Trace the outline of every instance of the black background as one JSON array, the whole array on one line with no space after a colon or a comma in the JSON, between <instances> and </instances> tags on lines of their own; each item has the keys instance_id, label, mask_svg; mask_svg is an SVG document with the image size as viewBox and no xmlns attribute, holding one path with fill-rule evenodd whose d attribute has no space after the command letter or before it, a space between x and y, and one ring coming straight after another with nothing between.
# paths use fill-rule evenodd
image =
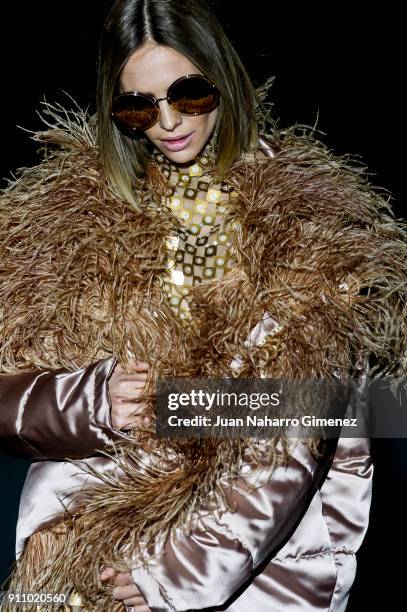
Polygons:
<instances>
[{"instance_id":1,"label":"black background","mask_svg":"<svg viewBox=\"0 0 407 612\"><path fill-rule=\"evenodd\" d=\"M397 217L405 217L404 146L405 138L401 91L403 87L401 17L390 3L363 11L355 12L356 4L330 3L320 6L308 3L303 8L290 3L283 7L270 2L250 2L238 5L233 2L219 0L211 5L243 60L256 86L273 74L276 78L271 95L275 116L283 127L294 123L315 125L324 133L319 137L338 154L349 153L357 156L369 168L372 183L388 188ZM65 102L62 90L69 93L83 106L93 107L98 37L104 13L111 2L88 0L65 2L15 2L2 9L0 45L1 59L1 110L2 114L0 179L2 187L17 167L30 165L36 161L36 146L18 125L30 130L41 127L36 111L41 109L41 100ZM346 612L356 612L377 604L383 596L388 610L400 610L403 601L404 563L397 564L397 554L406 548L405 509L402 493L407 485L406 440L373 440L372 449L375 466L373 497L369 530L358 555L358 572ZM19 493L29 462L0 457L0 469L2 480L0 578L6 577L13 554L14 538Z\"/></svg>"}]
</instances>

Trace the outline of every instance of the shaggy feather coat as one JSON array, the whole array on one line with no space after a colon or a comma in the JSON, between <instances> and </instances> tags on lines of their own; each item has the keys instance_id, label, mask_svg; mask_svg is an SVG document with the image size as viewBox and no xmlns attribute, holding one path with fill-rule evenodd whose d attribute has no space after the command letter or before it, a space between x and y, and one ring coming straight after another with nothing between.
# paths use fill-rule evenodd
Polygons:
<instances>
[{"instance_id":1,"label":"shaggy feather coat","mask_svg":"<svg viewBox=\"0 0 407 612\"><path fill-rule=\"evenodd\" d=\"M221 280L206 281L192 288L193 319L187 323L174 317L161 281L167 255L165 240L174 230L174 222L166 211L146 207L141 213L117 197L109 185L99 162L94 125L84 113L58 114L48 108L52 122L34 137L46 146L43 162L32 168L24 169L2 194L0 208L0 372L12 373L39 368L79 368L114 354L122 365L128 363L128 349L150 365L147 389L147 412L153 416L155 377L223 377L232 359L239 354L245 363L238 376L302 378L311 377L354 376L361 364L371 361L371 376L388 376L393 382L405 382L407 371L407 248L404 222L395 219L385 191L371 185L365 170L347 156L336 156L310 132L290 128L265 134L275 154L271 159L258 151L235 162L224 177L236 193L227 215L240 223L237 238L237 266ZM213 512L225 506L221 479L236 477L248 446L260 462L265 453L275 466L289 454L288 443L279 457L275 439L261 445L249 440L161 440L150 430L133 431L133 437L105 453L117 462L121 472L110 478L99 475L101 485L85 493L81 506L60 525L32 535L14 571L10 588L34 591L63 591L75 587L92 609L117 609L97 577L102 565L117 563L128 549L148 545L179 524L186 530L199 515L199 507L211 499ZM266 309L283 327L261 347L249 348L243 343ZM160 202L167 186L159 168L152 160L140 189L143 202ZM156 466L147 470L142 459L145 451L156 458ZM317 454L319 441L310 439L310 449Z\"/></svg>"}]
</instances>

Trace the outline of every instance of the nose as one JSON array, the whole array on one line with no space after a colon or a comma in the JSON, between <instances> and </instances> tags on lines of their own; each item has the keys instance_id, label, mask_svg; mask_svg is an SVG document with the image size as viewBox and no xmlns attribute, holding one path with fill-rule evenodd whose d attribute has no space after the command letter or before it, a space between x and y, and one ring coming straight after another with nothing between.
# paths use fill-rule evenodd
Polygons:
<instances>
[{"instance_id":1,"label":"nose","mask_svg":"<svg viewBox=\"0 0 407 612\"><path fill-rule=\"evenodd\" d=\"M178 125L182 122L182 117L172 109L167 100L163 100L158 102L160 110L160 114L159 121L161 127L167 131L171 131Z\"/></svg>"}]
</instances>

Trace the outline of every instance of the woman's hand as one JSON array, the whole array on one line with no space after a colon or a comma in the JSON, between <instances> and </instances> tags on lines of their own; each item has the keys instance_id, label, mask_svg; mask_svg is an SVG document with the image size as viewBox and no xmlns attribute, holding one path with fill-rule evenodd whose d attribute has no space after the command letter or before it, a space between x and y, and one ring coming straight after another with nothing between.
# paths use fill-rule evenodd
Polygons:
<instances>
[{"instance_id":1,"label":"woman's hand","mask_svg":"<svg viewBox=\"0 0 407 612\"><path fill-rule=\"evenodd\" d=\"M152 612L137 586L134 583L130 572L117 572L115 569L108 567L100 574L101 581L110 579L116 586L113 590L113 597L116 599L121 601L134 612Z\"/></svg>"},{"instance_id":2,"label":"woman's hand","mask_svg":"<svg viewBox=\"0 0 407 612\"><path fill-rule=\"evenodd\" d=\"M119 362L115 367L111 376L108 382L108 388L112 406L111 415L112 423L114 428L124 430L128 430L141 425L148 426L150 420L142 415L145 403L140 401L139 397L143 393L147 376L148 364L136 359L131 359L130 362L134 370L134 374L126 374Z\"/></svg>"}]
</instances>

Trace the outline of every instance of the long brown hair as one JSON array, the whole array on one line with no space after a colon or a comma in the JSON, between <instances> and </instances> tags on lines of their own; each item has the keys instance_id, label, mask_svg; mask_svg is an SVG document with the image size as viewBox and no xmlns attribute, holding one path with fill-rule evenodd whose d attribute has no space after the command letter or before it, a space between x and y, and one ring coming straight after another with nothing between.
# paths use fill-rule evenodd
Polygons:
<instances>
[{"instance_id":1,"label":"long brown hair","mask_svg":"<svg viewBox=\"0 0 407 612\"><path fill-rule=\"evenodd\" d=\"M102 33L100 48L97 95L98 141L101 161L107 176L116 192L136 208L138 207L135 191L137 180L143 176L150 156L148 144L142 139L136 140L122 134L111 121L110 110L112 99L119 91L120 75L130 55L148 40L173 48L185 56L216 85L221 95L218 120L218 133L215 166L219 178L245 152L256 148L258 141L258 124L256 118L257 94L246 69L214 14L202 0L117 0L108 13Z\"/></svg>"}]
</instances>

